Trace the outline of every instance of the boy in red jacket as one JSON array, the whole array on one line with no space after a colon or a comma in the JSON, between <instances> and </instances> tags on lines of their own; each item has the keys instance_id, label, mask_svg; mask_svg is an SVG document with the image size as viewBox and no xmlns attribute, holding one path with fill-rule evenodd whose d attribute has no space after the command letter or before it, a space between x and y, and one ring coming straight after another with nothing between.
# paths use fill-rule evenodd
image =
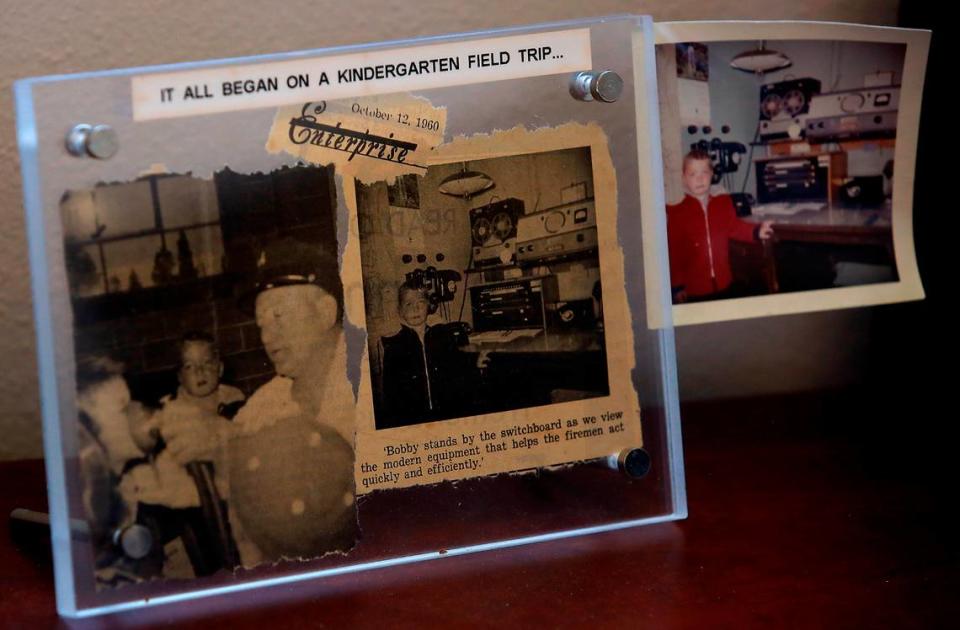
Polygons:
<instances>
[{"instance_id":1,"label":"boy in red jacket","mask_svg":"<svg viewBox=\"0 0 960 630\"><path fill-rule=\"evenodd\" d=\"M729 292L733 280L729 261L729 240L753 241L770 239L773 232L770 220L757 225L740 220L737 216L730 196L726 194L713 196L709 194L713 173L712 163L708 154L700 150L692 150L684 157L682 179L687 194L680 203L667 206L667 220L671 283L674 303L730 297Z\"/></svg>"}]
</instances>

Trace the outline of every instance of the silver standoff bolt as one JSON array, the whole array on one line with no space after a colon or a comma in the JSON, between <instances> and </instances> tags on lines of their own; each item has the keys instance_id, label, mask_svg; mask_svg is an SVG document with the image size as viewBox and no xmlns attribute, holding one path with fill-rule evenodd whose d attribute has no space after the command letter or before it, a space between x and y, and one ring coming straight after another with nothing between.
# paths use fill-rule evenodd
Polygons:
<instances>
[{"instance_id":1,"label":"silver standoff bolt","mask_svg":"<svg viewBox=\"0 0 960 630\"><path fill-rule=\"evenodd\" d=\"M651 459L649 454L643 448L625 448L620 453L611 455L607 459L607 465L611 468L616 469L633 479L639 479L645 476L649 472L651 465Z\"/></svg>"},{"instance_id":2,"label":"silver standoff bolt","mask_svg":"<svg viewBox=\"0 0 960 630\"><path fill-rule=\"evenodd\" d=\"M77 124L67 134L65 144L69 153L78 157L87 155L99 159L108 159L115 155L119 147L116 133L113 128L108 125L99 125L93 126L86 124Z\"/></svg>"},{"instance_id":3,"label":"silver standoff bolt","mask_svg":"<svg viewBox=\"0 0 960 630\"><path fill-rule=\"evenodd\" d=\"M608 70L599 72L593 71L589 72L585 71L577 73L571 78L570 93L576 99L584 101L597 101L609 103L617 101L622 93L623 81L618 73Z\"/></svg>"},{"instance_id":4,"label":"silver standoff bolt","mask_svg":"<svg viewBox=\"0 0 960 630\"><path fill-rule=\"evenodd\" d=\"M133 524L128 526L114 531L113 536L114 544L120 547L125 555L132 559L140 559L148 555L153 545L153 539L150 530L145 526L138 524Z\"/></svg>"}]
</instances>

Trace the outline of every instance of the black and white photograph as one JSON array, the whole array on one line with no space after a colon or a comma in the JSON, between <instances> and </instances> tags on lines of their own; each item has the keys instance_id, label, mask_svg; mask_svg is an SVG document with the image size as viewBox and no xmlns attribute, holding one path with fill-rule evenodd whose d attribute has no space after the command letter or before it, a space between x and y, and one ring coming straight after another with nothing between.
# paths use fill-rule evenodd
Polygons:
<instances>
[{"instance_id":1,"label":"black and white photograph","mask_svg":"<svg viewBox=\"0 0 960 630\"><path fill-rule=\"evenodd\" d=\"M83 501L92 534L98 586L158 578L192 578L288 558L311 558L352 548L356 537L353 470L355 398L346 374L342 288L337 259L335 182L332 167L292 166L265 173L242 174L224 168L208 180L186 174L148 173L133 181L108 183L65 193L61 202L67 275L73 312ZM115 545L116 531L128 533L140 546Z\"/></svg>"},{"instance_id":2,"label":"black and white photograph","mask_svg":"<svg viewBox=\"0 0 960 630\"><path fill-rule=\"evenodd\" d=\"M376 429L385 430L442 420L502 412L609 395L591 147L584 147L433 165L417 178L419 208L393 206L393 183L357 183L357 199L364 292Z\"/></svg>"},{"instance_id":3,"label":"black and white photograph","mask_svg":"<svg viewBox=\"0 0 960 630\"><path fill-rule=\"evenodd\" d=\"M900 116L901 104L920 97L903 90L907 42L804 38L726 39L715 24L714 41L659 43L657 52L671 292L676 325L687 323L683 313L697 311L696 321L710 319L703 304L762 296L773 297L804 292L885 285L885 292L905 278L899 263L912 267L906 247L898 260L894 226L910 215L909 180L897 179L899 128L907 122ZM710 63L705 82L692 76L684 51L706 49L696 60ZM910 268L905 275L912 281L915 274ZM856 303L848 294L841 302ZM761 312L770 312L769 300Z\"/></svg>"}]
</instances>

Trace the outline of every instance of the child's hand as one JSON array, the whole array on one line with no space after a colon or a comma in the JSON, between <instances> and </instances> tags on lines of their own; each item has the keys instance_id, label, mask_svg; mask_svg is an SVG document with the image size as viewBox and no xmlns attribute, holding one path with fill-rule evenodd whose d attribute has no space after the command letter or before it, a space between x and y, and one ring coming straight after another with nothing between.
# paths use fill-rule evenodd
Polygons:
<instances>
[{"instance_id":1,"label":"child's hand","mask_svg":"<svg viewBox=\"0 0 960 630\"><path fill-rule=\"evenodd\" d=\"M206 411L198 406L180 399L176 399L168 402L158 414L157 426L166 443L167 450L177 463L184 464L194 461L211 461L226 440L221 433L225 423L213 412Z\"/></svg>"},{"instance_id":2,"label":"child's hand","mask_svg":"<svg viewBox=\"0 0 960 630\"><path fill-rule=\"evenodd\" d=\"M476 363L476 367L478 370L482 370L486 369L489 365L491 361L490 354L490 350L482 350L478 355Z\"/></svg>"},{"instance_id":3,"label":"child's hand","mask_svg":"<svg viewBox=\"0 0 960 630\"><path fill-rule=\"evenodd\" d=\"M772 237L773 233L773 223L770 219L762 222L758 231L758 238L762 241L768 240Z\"/></svg>"},{"instance_id":4,"label":"child's hand","mask_svg":"<svg viewBox=\"0 0 960 630\"><path fill-rule=\"evenodd\" d=\"M195 461L211 461L217 459L221 448L225 445L229 428L229 423L220 419L202 419L184 414L164 414L162 429L162 435L166 443L166 449L177 463L186 464Z\"/></svg>"}]
</instances>

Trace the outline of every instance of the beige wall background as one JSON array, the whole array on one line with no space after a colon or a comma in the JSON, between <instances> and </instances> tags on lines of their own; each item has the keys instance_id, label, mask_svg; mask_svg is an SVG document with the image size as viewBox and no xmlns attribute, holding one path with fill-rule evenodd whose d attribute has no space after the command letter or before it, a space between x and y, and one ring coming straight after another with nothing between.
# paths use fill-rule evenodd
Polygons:
<instances>
[{"instance_id":1,"label":"beige wall background","mask_svg":"<svg viewBox=\"0 0 960 630\"><path fill-rule=\"evenodd\" d=\"M0 248L0 456L0 460L41 456L40 403L38 393L32 311L11 87L16 78L267 53L422 36L617 13L651 13L656 20L707 19L800 19L895 24L899 4L893 0L724 0L708 3L697 0L646 1L594 0L590 3L562 0L464 2L369 0L333 3L292 0L276 3L245 0L167 1L146 0L31 3L2 0L0 28ZM692 327L677 331L681 394L684 400L741 396L835 386L856 378L869 338L870 310L856 310Z\"/></svg>"}]
</instances>

